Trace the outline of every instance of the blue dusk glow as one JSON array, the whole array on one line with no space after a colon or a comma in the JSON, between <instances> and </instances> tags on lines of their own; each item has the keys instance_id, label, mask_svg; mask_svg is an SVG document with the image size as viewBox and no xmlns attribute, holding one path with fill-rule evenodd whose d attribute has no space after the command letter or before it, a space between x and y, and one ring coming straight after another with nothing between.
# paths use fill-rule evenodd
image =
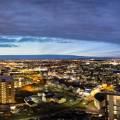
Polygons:
<instances>
[{"instance_id":1,"label":"blue dusk glow","mask_svg":"<svg viewBox=\"0 0 120 120\"><path fill-rule=\"evenodd\" d=\"M34 55L38 54L39 55L50 54L67 55L72 55L89 56L120 56L120 49L118 44L104 42L90 41L84 40L66 39L61 38L45 37L21 36L1 35L0 38L1 43L0 44L0 51L1 55Z\"/></svg>"}]
</instances>

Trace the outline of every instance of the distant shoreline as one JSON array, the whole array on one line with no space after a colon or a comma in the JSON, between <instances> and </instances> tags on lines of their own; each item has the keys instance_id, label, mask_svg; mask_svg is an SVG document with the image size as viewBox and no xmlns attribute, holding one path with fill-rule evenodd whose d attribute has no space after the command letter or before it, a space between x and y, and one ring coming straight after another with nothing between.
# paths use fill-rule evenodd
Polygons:
<instances>
[{"instance_id":1,"label":"distant shoreline","mask_svg":"<svg viewBox=\"0 0 120 120\"><path fill-rule=\"evenodd\" d=\"M82 56L68 55L0 55L0 60L26 60L24 59L33 60L40 60L38 59L42 60L43 58L43 60L47 59L49 60L53 60L60 59L58 60L66 59L64 60L75 59L83 59L81 60L87 59L88 60L89 59L100 60L115 59L119 59L119 57L94 57L90 56L92 57L86 56Z\"/></svg>"}]
</instances>

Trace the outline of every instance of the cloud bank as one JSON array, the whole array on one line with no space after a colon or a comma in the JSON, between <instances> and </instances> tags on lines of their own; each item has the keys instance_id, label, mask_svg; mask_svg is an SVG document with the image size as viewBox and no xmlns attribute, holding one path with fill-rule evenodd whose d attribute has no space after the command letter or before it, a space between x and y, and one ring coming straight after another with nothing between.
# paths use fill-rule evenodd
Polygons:
<instances>
[{"instance_id":1,"label":"cloud bank","mask_svg":"<svg viewBox=\"0 0 120 120\"><path fill-rule=\"evenodd\" d=\"M120 0L11 0L1 0L0 3L0 32L1 34L22 35L28 35L56 37L65 38L75 39L79 40L98 41L115 43L120 45L120 13L119 15L120 7Z\"/></svg>"}]
</instances>

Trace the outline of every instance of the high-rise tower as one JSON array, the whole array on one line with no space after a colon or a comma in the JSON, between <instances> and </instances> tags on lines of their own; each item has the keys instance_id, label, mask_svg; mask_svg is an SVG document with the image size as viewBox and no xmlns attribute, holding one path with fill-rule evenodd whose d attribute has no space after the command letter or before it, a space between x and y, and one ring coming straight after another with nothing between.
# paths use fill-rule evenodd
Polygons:
<instances>
[{"instance_id":1,"label":"high-rise tower","mask_svg":"<svg viewBox=\"0 0 120 120\"><path fill-rule=\"evenodd\" d=\"M7 78L5 77L0 77L0 104L14 103L15 101L15 96L14 83L10 77L9 80L7 76Z\"/></svg>"}]
</instances>

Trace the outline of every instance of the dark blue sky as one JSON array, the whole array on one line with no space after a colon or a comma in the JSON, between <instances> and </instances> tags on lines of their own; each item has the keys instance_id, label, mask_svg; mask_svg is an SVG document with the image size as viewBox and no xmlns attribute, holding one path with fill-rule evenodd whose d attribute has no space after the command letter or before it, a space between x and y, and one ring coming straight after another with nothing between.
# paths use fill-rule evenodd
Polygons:
<instances>
[{"instance_id":1,"label":"dark blue sky","mask_svg":"<svg viewBox=\"0 0 120 120\"><path fill-rule=\"evenodd\" d=\"M33 36L44 36L58 38L71 39L77 41L75 40L82 41L80 40L91 42L91 43L94 41L100 43L98 42L103 42L103 43L112 45L115 46L116 44L118 49L120 45L120 0L0 0L0 34L3 35L17 35L24 36L22 35ZM4 48L6 44L7 48L8 46L8 41L10 47L16 47L18 46L13 43L14 39L1 39L1 43L0 48L3 45ZM34 39L28 39L25 41L34 41ZM115 50L118 51L119 53L119 50ZM3 43L5 44L4 46Z\"/></svg>"}]
</instances>

